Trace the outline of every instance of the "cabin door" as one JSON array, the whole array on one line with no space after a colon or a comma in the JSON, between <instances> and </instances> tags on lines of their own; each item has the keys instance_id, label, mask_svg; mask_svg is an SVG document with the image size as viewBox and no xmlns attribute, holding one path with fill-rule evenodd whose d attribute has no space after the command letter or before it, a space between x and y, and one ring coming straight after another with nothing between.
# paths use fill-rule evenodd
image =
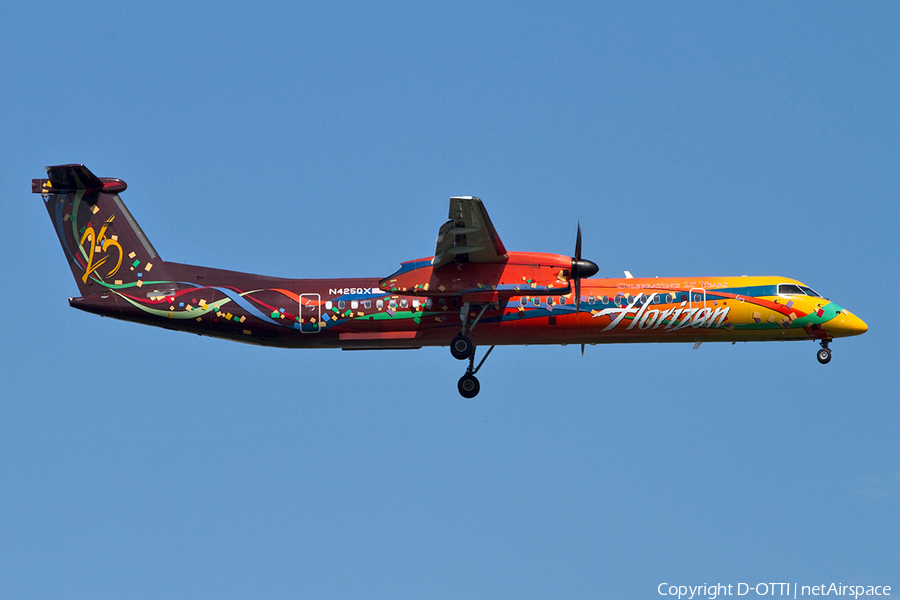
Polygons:
<instances>
[{"instance_id":1,"label":"cabin door","mask_svg":"<svg viewBox=\"0 0 900 600\"><path fill-rule=\"evenodd\" d=\"M707 306L706 290L703 288L692 288L690 292L688 308L706 308Z\"/></svg>"},{"instance_id":2,"label":"cabin door","mask_svg":"<svg viewBox=\"0 0 900 600\"><path fill-rule=\"evenodd\" d=\"M319 294L299 294L299 301L300 330L304 333L318 333L322 322L321 317L321 303Z\"/></svg>"}]
</instances>

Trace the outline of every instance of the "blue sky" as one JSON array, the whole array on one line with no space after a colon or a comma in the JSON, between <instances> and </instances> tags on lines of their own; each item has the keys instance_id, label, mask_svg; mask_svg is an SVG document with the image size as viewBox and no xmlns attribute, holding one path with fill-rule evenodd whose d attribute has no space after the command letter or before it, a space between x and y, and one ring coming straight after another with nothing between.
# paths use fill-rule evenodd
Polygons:
<instances>
[{"instance_id":1,"label":"blue sky","mask_svg":"<svg viewBox=\"0 0 900 600\"><path fill-rule=\"evenodd\" d=\"M898 291L898 9L894 3L679 3L457 4L445 7L206 3L161 8L109 2L49 2L0 8L6 31L0 42L0 135L7 206L16 210L1 241L8 292L0 297L5 324L0 360L0 589L16 598L442 598L655 597L658 584L749 583L900 585L900 464L897 356L890 303ZM251 347L102 319L67 307L77 290L39 198L28 190L45 165L74 162L130 184L123 197L164 259L287 277L385 276L405 260L429 256L452 195L479 195L508 249L571 253L580 219L585 253L608 276L783 275L801 280L865 319L868 334L835 342L830 365L817 364L814 343L597 346L497 348L479 374L483 390L476 400L461 400L454 385L463 370L444 347L400 352L290 351Z\"/></svg>"}]
</instances>

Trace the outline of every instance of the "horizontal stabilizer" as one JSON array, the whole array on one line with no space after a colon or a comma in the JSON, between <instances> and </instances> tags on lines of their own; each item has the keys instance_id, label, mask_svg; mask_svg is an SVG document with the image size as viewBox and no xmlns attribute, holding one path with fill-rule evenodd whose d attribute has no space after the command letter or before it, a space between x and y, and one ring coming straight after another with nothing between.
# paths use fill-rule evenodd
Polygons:
<instances>
[{"instance_id":1,"label":"horizontal stabilizer","mask_svg":"<svg viewBox=\"0 0 900 600\"><path fill-rule=\"evenodd\" d=\"M80 189L91 190L103 188L103 183L86 167L82 164L73 164L71 165L64 165L47 167L47 171L50 182L55 191L74 191Z\"/></svg>"},{"instance_id":2,"label":"horizontal stabilizer","mask_svg":"<svg viewBox=\"0 0 900 600\"><path fill-rule=\"evenodd\" d=\"M95 200L90 192L120 193L127 188L127 184L119 178L102 178L95 176L84 164L72 164L46 167L49 179L32 179L32 192L45 194L56 193L72 193L82 190L86 192L86 199L90 201Z\"/></svg>"}]
</instances>

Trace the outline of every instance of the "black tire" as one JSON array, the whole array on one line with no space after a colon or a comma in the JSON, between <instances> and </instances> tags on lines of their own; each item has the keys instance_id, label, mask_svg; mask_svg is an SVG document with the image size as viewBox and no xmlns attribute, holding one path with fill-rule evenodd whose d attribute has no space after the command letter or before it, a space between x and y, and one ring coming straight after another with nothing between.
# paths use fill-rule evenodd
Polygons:
<instances>
[{"instance_id":1,"label":"black tire","mask_svg":"<svg viewBox=\"0 0 900 600\"><path fill-rule=\"evenodd\" d=\"M817 360L822 364L826 364L830 362L831 358L831 350L823 348L817 352Z\"/></svg>"},{"instance_id":2,"label":"black tire","mask_svg":"<svg viewBox=\"0 0 900 600\"><path fill-rule=\"evenodd\" d=\"M466 374L459 379L458 386L458 390L461 396L468 399L474 398L480 392L480 384L477 378L473 375Z\"/></svg>"},{"instance_id":3,"label":"black tire","mask_svg":"<svg viewBox=\"0 0 900 600\"><path fill-rule=\"evenodd\" d=\"M466 336L458 335L453 340L450 347L451 353L453 357L459 360L465 360L469 358L473 351L473 344Z\"/></svg>"}]
</instances>

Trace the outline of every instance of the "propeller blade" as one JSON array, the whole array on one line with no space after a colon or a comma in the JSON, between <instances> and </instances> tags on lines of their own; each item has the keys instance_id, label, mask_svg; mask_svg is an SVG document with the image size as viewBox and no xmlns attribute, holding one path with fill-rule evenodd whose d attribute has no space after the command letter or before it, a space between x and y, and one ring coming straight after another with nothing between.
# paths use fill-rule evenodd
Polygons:
<instances>
[{"instance_id":1,"label":"propeller blade","mask_svg":"<svg viewBox=\"0 0 900 600\"><path fill-rule=\"evenodd\" d=\"M576 240L575 253L574 257L577 262L581 259L581 252L582 238L580 226L580 220L578 223Z\"/></svg>"},{"instance_id":2,"label":"propeller blade","mask_svg":"<svg viewBox=\"0 0 900 600\"><path fill-rule=\"evenodd\" d=\"M581 355L583 358L585 349L585 345L583 342L581 345Z\"/></svg>"},{"instance_id":3,"label":"propeller blade","mask_svg":"<svg viewBox=\"0 0 900 600\"><path fill-rule=\"evenodd\" d=\"M581 289L580 280L586 277L590 277L599 271L599 267L590 260L581 259L582 239L581 229L579 220L577 228L575 254L572 260L570 274L570 280L574 280L574 299L577 315L580 311L580 307Z\"/></svg>"},{"instance_id":4,"label":"propeller blade","mask_svg":"<svg viewBox=\"0 0 900 600\"><path fill-rule=\"evenodd\" d=\"M580 311L580 300L581 282L580 278L576 278L575 281L575 298L574 298L576 310L576 316Z\"/></svg>"}]
</instances>

